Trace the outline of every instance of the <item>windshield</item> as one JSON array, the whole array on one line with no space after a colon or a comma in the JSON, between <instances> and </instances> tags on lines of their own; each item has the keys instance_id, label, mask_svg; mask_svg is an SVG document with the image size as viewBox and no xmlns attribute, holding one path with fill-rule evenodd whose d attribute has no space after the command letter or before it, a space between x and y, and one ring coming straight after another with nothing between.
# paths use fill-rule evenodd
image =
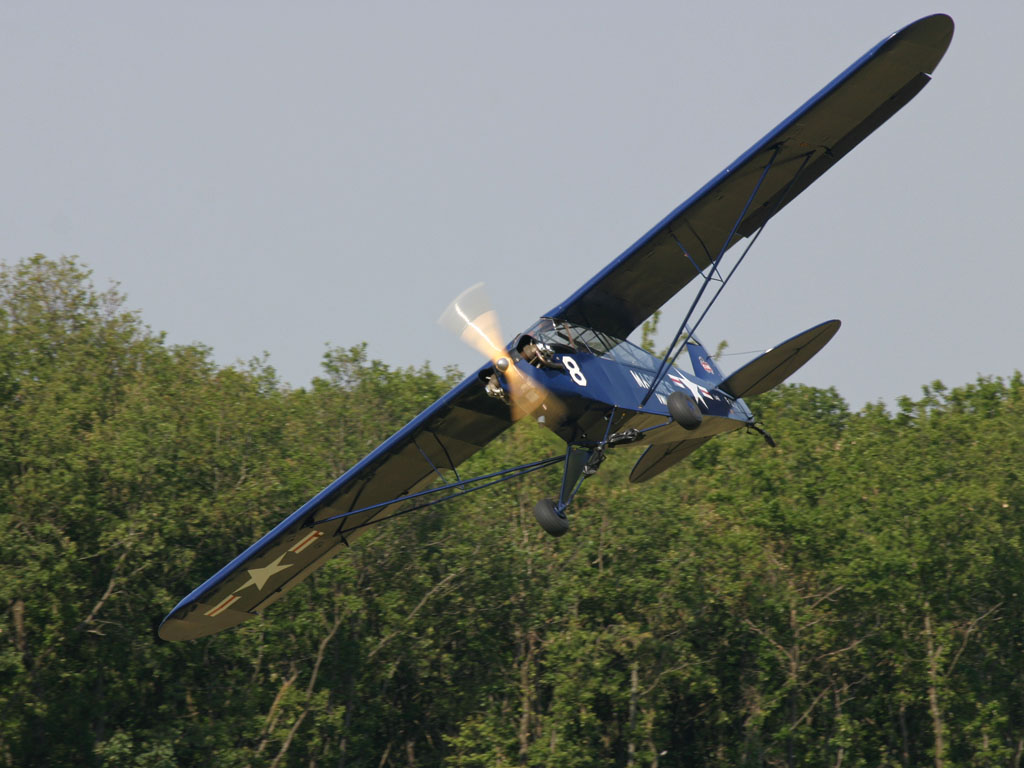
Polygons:
<instances>
[{"instance_id":1,"label":"windshield","mask_svg":"<svg viewBox=\"0 0 1024 768\"><path fill-rule=\"evenodd\" d=\"M652 372L658 371L660 360L638 346L626 341L587 327L549 318L543 318L525 332L530 336L554 346L559 352L561 348L590 352L592 354Z\"/></svg>"}]
</instances>

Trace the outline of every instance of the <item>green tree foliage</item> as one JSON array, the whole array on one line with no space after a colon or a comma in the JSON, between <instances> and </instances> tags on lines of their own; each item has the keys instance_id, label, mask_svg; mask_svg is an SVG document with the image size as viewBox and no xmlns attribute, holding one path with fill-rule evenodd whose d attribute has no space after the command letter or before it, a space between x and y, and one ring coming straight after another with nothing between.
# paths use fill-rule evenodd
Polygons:
<instances>
[{"instance_id":1,"label":"green tree foliage","mask_svg":"<svg viewBox=\"0 0 1024 768\"><path fill-rule=\"evenodd\" d=\"M891 413L877 404L852 413L834 390L786 386L751 403L780 443L772 451L755 435L736 433L712 441L681 466L640 487L626 481L636 453L620 449L580 491L569 535L552 540L533 521L532 505L557 485L557 473L539 473L394 522L369 533L258 619L222 635L180 645L159 642L154 627L178 599L450 387L458 372L392 368L369 357L364 346L326 351L323 376L304 389L284 388L265 359L222 368L202 346L169 346L125 308L117 290L98 291L77 260L36 257L0 271L0 766L192 766L1019 766L1024 752L1024 490L1024 381L985 378L952 391L935 382ZM559 453L559 442L534 424L521 423L470 462L467 472Z\"/></svg>"}]
</instances>

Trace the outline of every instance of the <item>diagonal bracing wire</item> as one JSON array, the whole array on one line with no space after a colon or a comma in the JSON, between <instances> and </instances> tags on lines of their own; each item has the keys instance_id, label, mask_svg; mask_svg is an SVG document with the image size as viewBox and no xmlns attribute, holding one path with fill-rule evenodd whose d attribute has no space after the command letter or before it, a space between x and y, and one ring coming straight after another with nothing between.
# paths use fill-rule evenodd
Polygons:
<instances>
[{"instance_id":1,"label":"diagonal bracing wire","mask_svg":"<svg viewBox=\"0 0 1024 768\"><path fill-rule=\"evenodd\" d=\"M721 278L718 269L724 254L762 185L769 171L773 166L781 149L781 145L777 145L738 217L722 246L702 284L697 296L693 300L648 389L640 403L641 408L645 405L667 371L675 362L685 345L676 348L683 332L688 330L691 337L716 300L764 229L767 223L775 214L804 170L813 152L804 155L803 161L781 195L777 199L774 207L751 239L735 264L724 278ZM689 321L700 301L705 290L717 273L720 285L692 328L687 329Z\"/></svg>"}]
</instances>

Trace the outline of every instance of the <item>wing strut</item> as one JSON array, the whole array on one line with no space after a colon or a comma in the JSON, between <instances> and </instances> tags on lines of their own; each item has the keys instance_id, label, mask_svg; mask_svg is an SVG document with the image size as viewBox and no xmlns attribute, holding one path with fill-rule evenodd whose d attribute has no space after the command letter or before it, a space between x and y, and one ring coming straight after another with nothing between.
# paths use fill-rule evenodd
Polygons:
<instances>
[{"instance_id":1,"label":"wing strut","mask_svg":"<svg viewBox=\"0 0 1024 768\"><path fill-rule=\"evenodd\" d=\"M812 156L813 152L805 154L802 163L782 194L778 196L772 210L755 232L740 256L724 278L720 277L719 266L728 247L780 152L782 145L777 145L738 217L707 273L703 275L703 282L696 296L690 306L652 381L640 403L641 408L645 405L668 370L675 362L685 344L676 349L678 343L684 332L692 337L726 285L738 268L766 225L786 198ZM720 285L692 328L688 328L689 321L699 303L706 288L715 278L717 273Z\"/></svg>"},{"instance_id":2,"label":"wing strut","mask_svg":"<svg viewBox=\"0 0 1024 768\"><path fill-rule=\"evenodd\" d=\"M391 505L411 501L418 502L411 506L384 517L378 518L374 517L358 525L345 529L346 533L446 501L504 482L517 478L565 460L565 456L556 456L471 478L463 479L437 487L401 496L382 502L341 513L313 521L312 526L324 524L369 511L380 510ZM449 491L458 489L441 497L418 501L432 495Z\"/></svg>"}]
</instances>

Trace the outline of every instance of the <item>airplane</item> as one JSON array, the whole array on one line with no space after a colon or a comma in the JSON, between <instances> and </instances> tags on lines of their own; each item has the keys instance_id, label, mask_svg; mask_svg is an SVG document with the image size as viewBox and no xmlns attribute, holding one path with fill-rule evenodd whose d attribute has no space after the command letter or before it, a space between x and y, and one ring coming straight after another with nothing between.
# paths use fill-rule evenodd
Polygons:
<instances>
[{"instance_id":1,"label":"airplane","mask_svg":"<svg viewBox=\"0 0 1024 768\"><path fill-rule=\"evenodd\" d=\"M838 330L841 322L832 319L802 332L727 375L699 341L695 331L768 222L778 212L922 90L951 42L954 26L951 17L939 13L915 21L878 43L570 296L505 345L481 287L466 290L442 315L442 322L482 352L489 360L180 601L159 626L158 637L170 641L193 640L225 630L261 613L374 524L559 464L563 476L555 497L538 500L534 513L543 530L558 537L568 531L571 502L586 478L596 472L609 451L629 445L644 448L630 475L631 482L645 482L676 464L716 435L747 427L775 445L744 401L780 384L822 349ZM459 466L527 414L566 442L565 453L469 478L459 476ZM659 358L625 339L691 281L699 288L666 353ZM727 273L722 265L725 252L745 239L746 245ZM675 366L684 350L692 371Z\"/></svg>"}]
</instances>

